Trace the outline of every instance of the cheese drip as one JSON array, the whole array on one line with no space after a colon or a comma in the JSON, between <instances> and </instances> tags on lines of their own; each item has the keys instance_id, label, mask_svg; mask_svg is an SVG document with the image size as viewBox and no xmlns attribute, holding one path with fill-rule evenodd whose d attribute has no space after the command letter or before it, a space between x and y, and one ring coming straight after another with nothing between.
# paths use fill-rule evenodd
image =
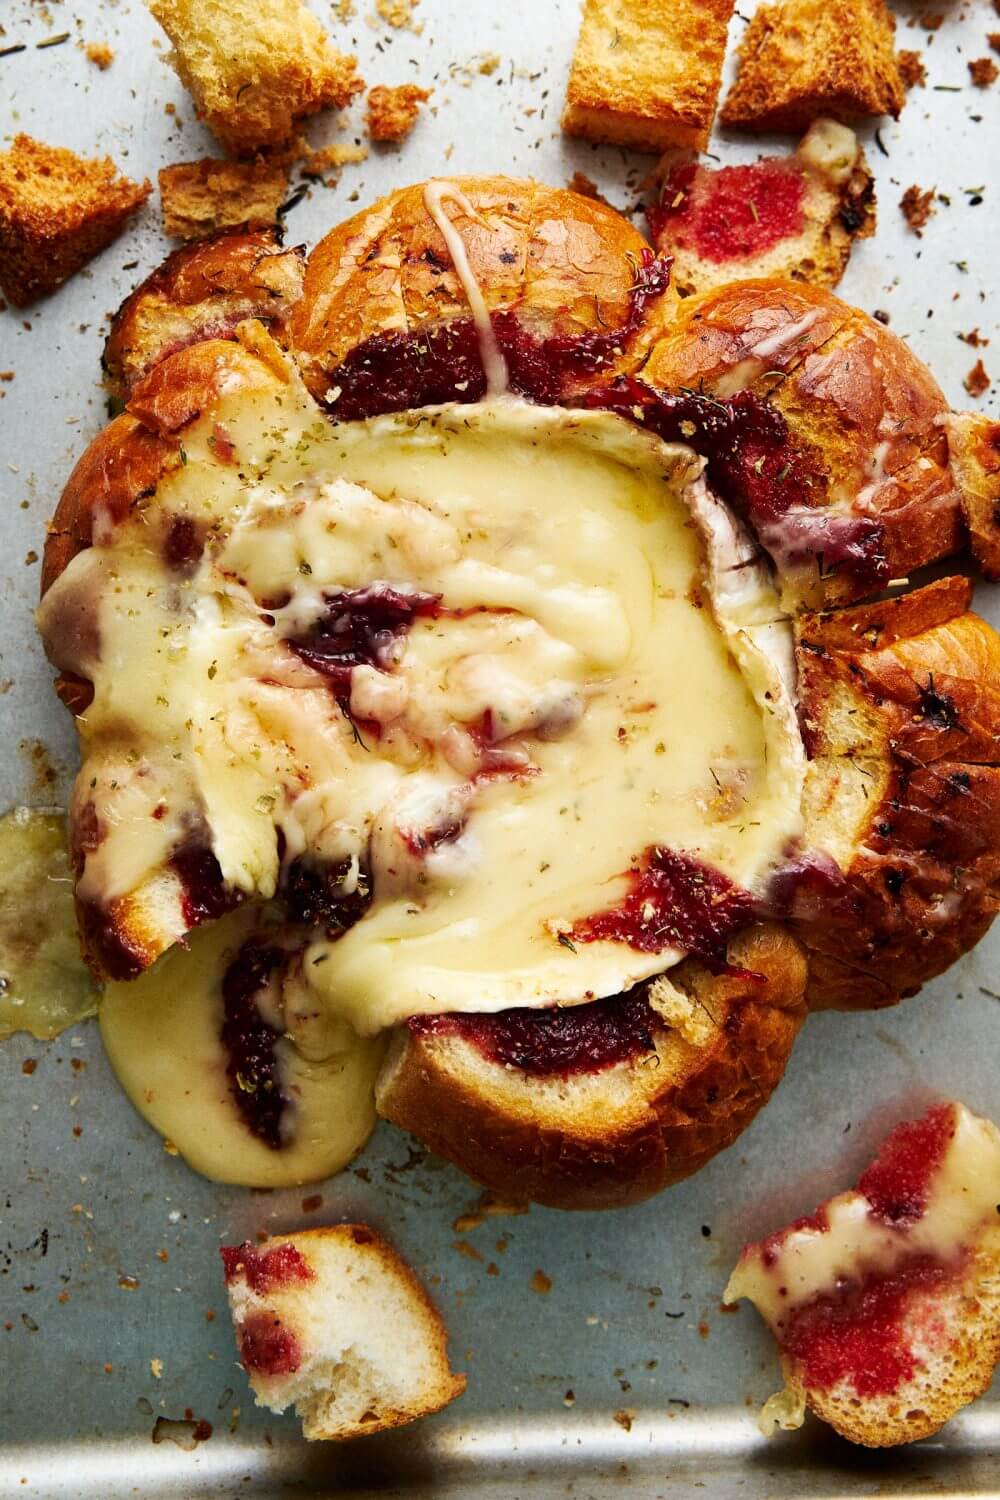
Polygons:
<instances>
[{"instance_id":1,"label":"cheese drip","mask_svg":"<svg viewBox=\"0 0 1000 1500\"><path fill-rule=\"evenodd\" d=\"M417 1013L577 1002L618 992L678 961L680 951L641 952L619 941L560 944L560 932L624 897L630 865L652 844L684 850L746 888L759 891L799 830L804 759L793 707L790 632L748 539L699 478L700 461L606 413L569 413L509 399L331 426L295 384L277 394L223 402L185 432L186 463L160 484L155 508L75 559L44 600L40 622L52 640L84 604L97 627L63 642L63 666L93 680L95 701L79 721L85 760L76 791L77 815L90 802L104 835L86 857L82 889L100 901L149 889L177 843L204 829L227 882L247 896L271 897L279 886L278 829L286 855L370 878L375 897L362 918L338 941L317 940L304 967L324 1004L367 1035ZM311 665L326 620L386 591L436 600L337 683ZM201 560L183 572L166 567L162 539L179 517L206 536Z\"/></svg>"},{"instance_id":2,"label":"cheese drip","mask_svg":"<svg viewBox=\"0 0 1000 1500\"><path fill-rule=\"evenodd\" d=\"M505 358L500 349L481 287L471 267L463 240L444 208L445 200L450 200L473 221L483 223L482 218L463 192L453 183L443 180L431 180L424 186L423 199L427 211L442 234L469 305L479 344L481 360L486 378L486 396L496 397L507 393L509 383L509 373Z\"/></svg>"}]
</instances>

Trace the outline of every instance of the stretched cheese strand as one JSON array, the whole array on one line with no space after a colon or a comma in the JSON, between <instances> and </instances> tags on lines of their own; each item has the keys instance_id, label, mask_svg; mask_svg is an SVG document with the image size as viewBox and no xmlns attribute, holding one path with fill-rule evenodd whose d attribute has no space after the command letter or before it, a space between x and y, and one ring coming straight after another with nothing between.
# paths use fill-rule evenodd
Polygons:
<instances>
[{"instance_id":1,"label":"stretched cheese strand","mask_svg":"<svg viewBox=\"0 0 1000 1500\"><path fill-rule=\"evenodd\" d=\"M431 180L424 187L423 198L426 209L441 232L469 305L479 344L481 360L486 377L486 397L496 397L506 393L509 385L509 374L506 361L499 347L481 288L469 262L462 238L445 211L444 200L449 199L465 214L475 221L482 222L482 218L463 192L454 183L444 180Z\"/></svg>"}]
</instances>

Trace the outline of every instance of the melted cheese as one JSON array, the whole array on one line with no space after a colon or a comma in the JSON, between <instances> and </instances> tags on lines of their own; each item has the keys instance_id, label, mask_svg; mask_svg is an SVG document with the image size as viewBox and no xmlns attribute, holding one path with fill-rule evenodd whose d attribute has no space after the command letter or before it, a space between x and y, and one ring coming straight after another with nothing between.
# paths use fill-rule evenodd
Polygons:
<instances>
[{"instance_id":1,"label":"melted cheese","mask_svg":"<svg viewBox=\"0 0 1000 1500\"><path fill-rule=\"evenodd\" d=\"M0 1038L22 1029L41 1039L49 1039L96 1012L97 990L80 957L73 902L73 882L66 846L65 816L21 806L0 819Z\"/></svg>"},{"instance_id":2,"label":"melted cheese","mask_svg":"<svg viewBox=\"0 0 1000 1500\"><path fill-rule=\"evenodd\" d=\"M1000 1130L957 1103L955 1132L933 1179L925 1210L917 1221L904 1227L890 1227L872 1215L867 1198L855 1190L836 1196L825 1206L826 1228L806 1227L792 1230L779 1241L773 1260L766 1264L760 1244L747 1246L723 1294L726 1303L749 1298L776 1334L797 1308L835 1290L839 1283L873 1273L888 1275L905 1259L923 1254L947 1265L975 1240L986 1223L995 1223L1000 1195Z\"/></svg>"},{"instance_id":3,"label":"melted cheese","mask_svg":"<svg viewBox=\"0 0 1000 1500\"><path fill-rule=\"evenodd\" d=\"M132 1102L149 1123L172 1143L192 1168L217 1181L255 1187L282 1187L322 1180L340 1169L362 1148L375 1123L373 1088L383 1049L380 1041L362 1041L287 986L283 999L284 1036L278 1045L281 1086L291 1103L288 1139L276 1151L252 1134L233 1103L220 1036L223 1014L220 981L229 957L262 920L261 913L243 910L193 934L189 950L175 948L136 982L108 984L99 1010L102 1039L113 1069Z\"/></svg>"},{"instance_id":4,"label":"melted cheese","mask_svg":"<svg viewBox=\"0 0 1000 1500\"><path fill-rule=\"evenodd\" d=\"M482 290L473 272L460 234L448 216L444 206L445 200L450 200L472 220L482 222L478 213L465 194L453 183L443 180L431 180L425 186L423 192L424 205L443 237L457 275L469 305L478 339L481 360L486 378L486 395L492 398L507 393L509 378L507 363L499 347Z\"/></svg>"},{"instance_id":5,"label":"melted cheese","mask_svg":"<svg viewBox=\"0 0 1000 1500\"><path fill-rule=\"evenodd\" d=\"M331 426L294 384L278 394L223 402L185 435L186 463L160 484L156 506L74 560L42 604L41 627L56 640L64 613L92 600L96 643L63 663L94 681L94 702L79 722L85 758L76 796L94 799L106 836L86 861L81 892L102 900L144 887L181 839L206 831L227 880L248 895L270 898L278 881L277 829L288 854L369 865L376 897L366 916L337 943L316 942L307 967L326 1005L369 1034L418 1012L577 1002L624 989L679 960L676 949L650 955L611 941L564 947L559 932L623 897L629 864L653 843L683 849L757 891L799 831L804 760L792 700L791 634L745 534L699 480L699 461L607 414L541 409L512 399ZM328 596L378 583L440 595L443 614L414 619L389 664L355 669L349 704L367 723L357 732L327 682L284 644L316 626ZM188 577L162 563L165 517L188 516L210 532L204 556ZM526 774L476 777L484 753L477 733L487 712L495 729ZM449 820L462 831L420 855L412 836ZM214 434L221 427L237 451L235 464L218 459Z\"/></svg>"}]
</instances>

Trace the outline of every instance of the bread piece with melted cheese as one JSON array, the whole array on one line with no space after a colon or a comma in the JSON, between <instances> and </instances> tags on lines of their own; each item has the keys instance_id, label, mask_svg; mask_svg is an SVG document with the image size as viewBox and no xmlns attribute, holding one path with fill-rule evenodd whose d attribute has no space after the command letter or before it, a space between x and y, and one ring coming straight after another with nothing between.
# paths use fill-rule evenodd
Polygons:
<instances>
[{"instance_id":1,"label":"bread piece with melted cheese","mask_svg":"<svg viewBox=\"0 0 1000 1500\"><path fill-rule=\"evenodd\" d=\"M657 202L647 211L658 252L671 255L673 282L682 294L704 292L746 277L775 276L832 287L842 278L855 240L872 236L876 227L874 181L861 145L851 130L829 119L815 122L792 155L762 157L754 164L716 168L682 160L667 167Z\"/></svg>"},{"instance_id":2,"label":"bread piece with melted cheese","mask_svg":"<svg viewBox=\"0 0 1000 1500\"><path fill-rule=\"evenodd\" d=\"M380 1235L364 1224L343 1224L270 1237L258 1244L223 1249L227 1288L240 1356L259 1406L281 1413L293 1404L307 1440L340 1441L401 1426L441 1409L463 1393L467 1379L449 1368L446 1330L431 1300L411 1269Z\"/></svg>"},{"instance_id":3,"label":"bread piece with melted cheese","mask_svg":"<svg viewBox=\"0 0 1000 1500\"><path fill-rule=\"evenodd\" d=\"M852 1443L873 1447L897 1446L930 1436L988 1388L1000 1357L1000 1133L992 1123L956 1103L939 1105L921 1118L896 1127L854 1189L825 1202L814 1214L745 1247L724 1294L728 1303L745 1296L754 1302L777 1340L786 1388L767 1402L761 1414L762 1431L802 1426L806 1408Z\"/></svg>"},{"instance_id":4,"label":"bread piece with melted cheese","mask_svg":"<svg viewBox=\"0 0 1000 1500\"><path fill-rule=\"evenodd\" d=\"M565 132L591 140L657 152L673 147L705 148L714 118L733 0L607 0L585 0L582 23L571 69L562 124Z\"/></svg>"},{"instance_id":5,"label":"bread piece with melted cheese","mask_svg":"<svg viewBox=\"0 0 1000 1500\"><path fill-rule=\"evenodd\" d=\"M569 1068L549 1071L490 1056L476 1039L458 1028L398 1029L376 1087L377 1111L502 1196L573 1209L617 1207L637 1202L692 1174L747 1127L778 1085L803 1018L804 957L795 942L775 927L758 927L741 934L728 949L735 974L713 974L705 964L690 959L646 988L650 1006L648 1039L620 1061L602 1066L588 1065L585 1046Z\"/></svg>"},{"instance_id":6,"label":"bread piece with melted cheese","mask_svg":"<svg viewBox=\"0 0 1000 1500\"><path fill-rule=\"evenodd\" d=\"M364 85L355 72L355 59L335 50L315 15L301 0L148 0L150 10L173 44L169 59L194 100L199 116L234 156L252 155L261 149L281 147L289 140L297 121L326 108L344 108Z\"/></svg>"},{"instance_id":7,"label":"bread piece with melted cheese","mask_svg":"<svg viewBox=\"0 0 1000 1500\"><path fill-rule=\"evenodd\" d=\"M899 115L906 98L894 51L894 21L883 0L843 0L834 7L821 0L779 0L756 9L740 45L738 74L720 113L722 124L755 130L802 131L821 115L848 122L866 116Z\"/></svg>"}]
</instances>

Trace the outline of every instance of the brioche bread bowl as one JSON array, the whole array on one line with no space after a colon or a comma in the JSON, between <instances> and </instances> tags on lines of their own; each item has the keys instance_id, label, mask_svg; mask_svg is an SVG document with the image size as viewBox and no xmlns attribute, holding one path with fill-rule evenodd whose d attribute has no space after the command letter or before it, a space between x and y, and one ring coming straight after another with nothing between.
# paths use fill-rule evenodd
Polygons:
<instances>
[{"instance_id":1,"label":"brioche bread bowl","mask_svg":"<svg viewBox=\"0 0 1000 1500\"><path fill-rule=\"evenodd\" d=\"M997 636L969 610L969 585L957 576L902 592L911 571L961 552L980 499L948 445L955 420L928 371L895 335L826 292L797 283L755 280L677 301L665 263L624 219L603 204L532 182L492 177L403 188L333 230L305 260L266 231L233 231L176 253L125 302L108 339L105 374L123 408L79 460L56 510L45 551L40 627L84 749L70 817L82 948L107 992L105 1041L133 1100L209 1175L253 1183L257 1169L228 1146L214 1163L183 1134L198 1092L278 1160L294 1140L309 1063L357 1081L379 1063L371 1038L389 1038L375 1089L376 1108L492 1188L558 1206L595 1208L633 1202L694 1171L744 1129L778 1082L808 1007L872 1007L912 993L979 939L997 908ZM170 1052L189 933L221 919L212 973L191 954L209 1019L199 1055ZM338 1149L290 1153L289 1181L338 1166ZM157 1051L158 1100L143 1075Z\"/></svg>"}]
</instances>

